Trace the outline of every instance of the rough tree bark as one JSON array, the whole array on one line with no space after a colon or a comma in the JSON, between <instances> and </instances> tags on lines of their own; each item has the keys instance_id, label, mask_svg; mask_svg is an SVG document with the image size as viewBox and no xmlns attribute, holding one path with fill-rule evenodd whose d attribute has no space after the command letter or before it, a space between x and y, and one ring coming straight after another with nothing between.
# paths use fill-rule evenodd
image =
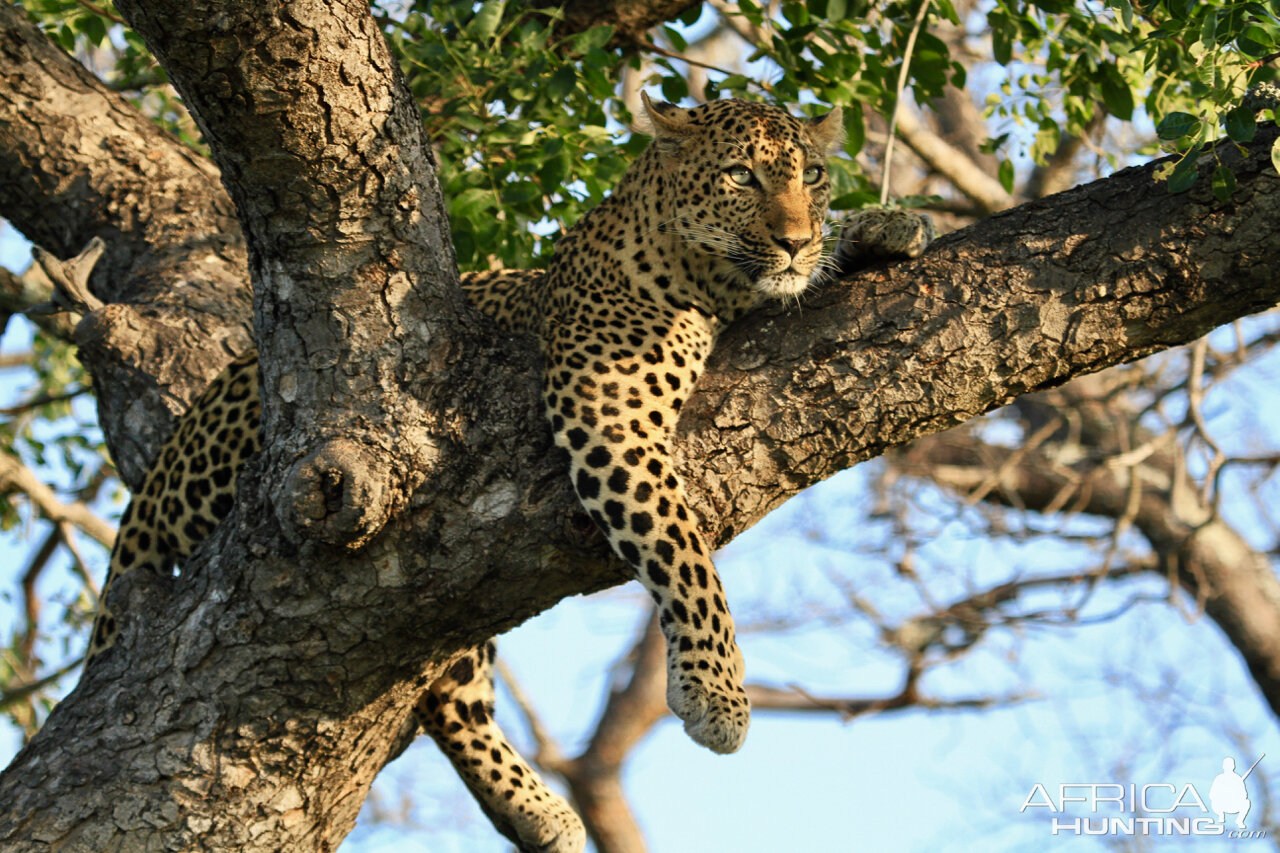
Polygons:
<instances>
[{"instance_id":1,"label":"rough tree bark","mask_svg":"<svg viewBox=\"0 0 1280 853\"><path fill-rule=\"evenodd\" d=\"M165 64L208 138L245 235L254 285L256 338L263 352L266 451L242 479L236 510L177 578L128 577L113 589L114 609L127 618L119 645L61 705L0 778L0 846L14 850L234 849L248 851L334 849L350 829L371 781L400 742L415 695L459 651L572 595L619 582L624 575L579 511L538 412L537 363L530 340L499 335L461 302L431 160L395 67L363 3L121 1L120 8ZM1171 198L1146 167L1011 212L944 240L924 258L826 288L799 312L764 310L730 331L679 424L679 464L710 540L722 544L803 487L876 454L1071 377L1182 342L1280 299L1279 183L1267 160L1271 129L1237 163L1241 190L1225 205L1202 190ZM213 201L207 168L144 130L144 123L60 58L36 59L28 28L0 6L5 61L0 78L0 212L55 251L71 255L88 234L117 235L97 292L111 303L83 322L169 354L151 361L160 385L186 394L196 383L169 360L216 368L239 317L203 339L152 308L128 272L158 254L236 270L234 239L203 218ZM77 94L117 129L84 129L104 145L49 144L44 125L14 118L39 104L55 122L60 98ZM208 294L180 261L161 291L195 310ZM41 222L76 204L68 185L93 203L72 236ZM99 383L136 354L121 344L91 366ZM131 430L124 406L103 406L114 450ZM206 229L204 240L167 237L184 222ZM147 178L147 150L173 171Z\"/></svg>"},{"instance_id":2,"label":"rough tree bark","mask_svg":"<svg viewBox=\"0 0 1280 853\"><path fill-rule=\"evenodd\" d=\"M95 268L94 291L108 305L81 324L75 337L83 363L92 366L103 428L124 481L137 487L157 449L172 429L171 411L185 411L187 401L215 376L227 360L250 344L250 301L243 238L232 205L212 164L164 133L21 18L21 10L6 4L0 11L0 182L4 198L4 215L25 237L61 257L74 256L94 237L102 238L108 249Z\"/></svg>"}]
</instances>

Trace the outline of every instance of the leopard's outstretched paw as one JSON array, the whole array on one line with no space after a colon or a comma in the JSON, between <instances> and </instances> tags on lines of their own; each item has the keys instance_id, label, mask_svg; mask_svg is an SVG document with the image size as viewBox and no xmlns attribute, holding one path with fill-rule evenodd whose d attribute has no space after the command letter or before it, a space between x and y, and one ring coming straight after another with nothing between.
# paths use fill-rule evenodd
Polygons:
<instances>
[{"instance_id":1,"label":"leopard's outstretched paw","mask_svg":"<svg viewBox=\"0 0 1280 853\"><path fill-rule=\"evenodd\" d=\"M586 834L584 825L579 817L561 797L546 791L539 811L507 816L511 832L507 833L517 845L521 853L582 853L586 845Z\"/></svg>"},{"instance_id":2,"label":"leopard's outstretched paw","mask_svg":"<svg viewBox=\"0 0 1280 853\"><path fill-rule=\"evenodd\" d=\"M875 261L895 257L915 258L921 255L936 236L934 224L928 214L906 210L876 208L853 213L841 224L833 256L836 267L842 275L847 275Z\"/></svg>"},{"instance_id":3,"label":"leopard's outstretched paw","mask_svg":"<svg viewBox=\"0 0 1280 853\"><path fill-rule=\"evenodd\" d=\"M678 659L670 666L668 675L667 704L674 714L684 721L684 729L695 742L719 754L736 752L745 740L750 721L750 702L743 688L736 680L712 675L706 670L685 670Z\"/></svg>"}]
</instances>

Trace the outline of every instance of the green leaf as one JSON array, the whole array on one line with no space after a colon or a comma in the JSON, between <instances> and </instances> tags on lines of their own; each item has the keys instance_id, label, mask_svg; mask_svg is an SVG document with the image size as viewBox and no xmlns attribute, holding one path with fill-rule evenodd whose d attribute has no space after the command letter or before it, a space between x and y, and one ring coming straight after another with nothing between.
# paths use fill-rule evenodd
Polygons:
<instances>
[{"instance_id":1,"label":"green leaf","mask_svg":"<svg viewBox=\"0 0 1280 853\"><path fill-rule=\"evenodd\" d=\"M1277 174L1280 174L1280 138L1277 138L1273 143L1271 150L1271 161L1274 169L1276 170Z\"/></svg>"},{"instance_id":2,"label":"green leaf","mask_svg":"<svg viewBox=\"0 0 1280 853\"><path fill-rule=\"evenodd\" d=\"M998 178L1001 185L1008 193L1012 194L1014 189L1015 173L1014 166L1010 160L1005 159L1000 161L998 169Z\"/></svg>"},{"instance_id":3,"label":"green leaf","mask_svg":"<svg viewBox=\"0 0 1280 853\"><path fill-rule=\"evenodd\" d=\"M961 23L960 18L951 0L935 0L934 4L938 10L938 14L944 19L957 26Z\"/></svg>"},{"instance_id":4,"label":"green leaf","mask_svg":"<svg viewBox=\"0 0 1280 853\"><path fill-rule=\"evenodd\" d=\"M539 180L543 187L545 192L550 193L557 191L563 183L570 170L572 164L568 152L562 151L559 155L548 157L538 171Z\"/></svg>"},{"instance_id":5,"label":"green leaf","mask_svg":"<svg viewBox=\"0 0 1280 853\"><path fill-rule=\"evenodd\" d=\"M485 0L476 15L466 27L467 34L478 41L487 42L491 40L496 32L501 21L505 5L505 0Z\"/></svg>"},{"instance_id":6,"label":"green leaf","mask_svg":"<svg viewBox=\"0 0 1280 853\"><path fill-rule=\"evenodd\" d=\"M789 22L795 26L802 26L808 23L810 18L807 8L803 4L795 2L784 2L781 7L782 14Z\"/></svg>"},{"instance_id":7,"label":"green leaf","mask_svg":"<svg viewBox=\"0 0 1280 853\"><path fill-rule=\"evenodd\" d=\"M1012 59L1013 41L1011 32L1003 27L994 27L992 34L992 46L994 59L1002 66L1007 66Z\"/></svg>"},{"instance_id":8,"label":"green leaf","mask_svg":"<svg viewBox=\"0 0 1280 853\"><path fill-rule=\"evenodd\" d=\"M458 219L475 219L482 211L486 211L493 205L493 195L490 190L477 188L465 190L451 198L449 205L451 214Z\"/></svg>"},{"instance_id":9,"label":"green leaf","mask_svg":"<svg viewBox=\"0 0 1280 853\"><path fill-rule=\"evenodd\" d=\"M1120 10L1123 25L1126 30L1131 30L1133 27L1134 14L1132 4L1129 0L1113 0L1112 5Z\"/></svg>"},{"instance_id":10,"label":"green leaf","mask_svg":"<svg viewBox=\"0 0 1280 853\"><path fill-rule=\"evenodd\" d=\"M844 109L843 116L846 134L844 149L851 157L855 156L862 150L866 140L866 124L861 101L854 101L850 106Z\"/></svg>"},{"instance_id":11,"label":"green leaf","mask_svg":"<svg viewBox=\"0 0 1280 853\"><path fill-rule=\"evenodd\" d=\"M564 65L557 70L547 82L546 92L549 98L554 101L561 101L572 92L577 82L577 73L573 65Z\"/></svg>"},{"instance_id":12,"label":"green leaf","mask_svg":"<svg viewBox=\"0 0 1280 853\"><path fill-rule=\"evenodd\" d=\"M830 201L829 206L832 210L841 210L858 209L876 203L878 199L874 194L864 191L857 191L842 195Z\"/></svg>"},{"instance_id":13,"label":"green leaf","mask_svg":"<svg viewBox=\"0 0 1280 853\"><path fill-rule=\"evenodd\" d=\"M1049 118L1041 119L1039 126L1029 150L1030 155L1036 163L1042 165L1047 162L1047 158L1056 152L1061 141L1061 132L1056 122Z\"/></svg>"},{"instance_id":14,"label":"green leaf","mask_svg":"<svg viewBox=\"0 0 1280 853\"><path fill-rule=\"evenodd\" d=\"M1225 202L1229 200L1236 188L1236 178L1233 171L1227 165L1219 164L1212 175L1212 190L1217 200Z\"/></svg>"},{"instance_id":15,"label":"green leaf","mask_svg":"<svg viewBox=\"0 0 1280 853\"><path fill-rule=\"evenodd\" d=\"M601 25L590 29L576 35L572 42L574 53L585 54L593 50L600 49L613 37L614 27L607 25Z\"/></svg>"},{"instance_id":16,"label":"green leaf","mask_svg":"<svg viewBox=\"0 0 1280 853\"><path fill-rule=\"evenodd\" d=\"M688 89L687 84L684 78L678 76L670 75L663 78L661 88L664 98L672 103L677 103L688 95Z\"/></svg>"},{"instance_id":17,"label":"green leaf","mask_svg":"<svg viewBox=\"0 0 1280 853\"><path fill-rule=\"evenodd\" d=\"M541 190L533 181L523 180L509 185L502 190L502 200L504 204L513 205L527 204L541 195Z\"/></svg>"},{"instance_id":18,"label":"green leaf","mask_svg":"<svg viewBox=\"0 0 1280 853\"><path fill-rule=\"evenodd\" d=\"M1225 118L1225 128L1229 138L1238 143L1247 143L1253 139L1256 131L1256 120L1254 110L1240 105L1228 112Z\"/></svg>"},{"instance_id":19,"label":"green leaf","mask_svg":"<svg viewBox=\"0 0 1280 853\"><path fill-rule=\"evenodd\" d=\"M1206 15L1201 28L1200 41L1207 46L1212 45L1216 43L1218 20L1218 11L1214 9L1210 9Z\"/></svg>"},{"instance_id":20,"label":"green leaf","mask_svg":"<svg viewBox=\"0 0 1280 853\"><path fill-rule=\"evenodd\" d=\"M1175 111L1163 117L1156 127L1157 136L1163 140L1174 140L1182 138L1192 133L1199 125L1199 119L1187 113Z\"/></svg>"},{"instance_id":21,"label":"green leaf","mask_svg":"<svg viewBox=\"0 0 1280 853\"><path fill-rule=\"evenodd\" d=\"M1134 108L1134 101L1133 92L1115 64L1111 63L1106 63L1101 66L1102 76L1100 86L1103 102L1110 113L1121 120L1127 121L1131 119Z\"/></svg>"},{"instance_id":22,"label":"green leaf","mask_svg":"<svg viewBox=\"0 0 1280 853\"><path fill-rule=\"evenodd\" d=\"M100 46L103 44L107 36L106 27L103 18L96 15L87 15L81 17L79 22L82 31L95 45Z\"/></svg>"},{"instance_id":23,"label":"green leaf","mask_svg":"<svg viewBox=\"0 0 1280 853\"><path fill-rule=\"evenodd\" d=\"M1176 165L1168 177L1167 186L1170 193L1179 193L1184 192L1193 186L1198 175L1197 166L1199 147L1197 146L1186 153Z\"/></svg>"},{"instance_id":24,"label":"green leaf","mask_svg":"<svg viewBox=\"0 0 1280 853\"><path fill-rule=\"evenodd\" d=\"M1009 137L1008 132L997 137L985 139L979 146L980 152L986 154L992 154L1005 144Z\"/></svg>"},{"instance_id":25,"label":"green leaf","mask_svg":"<svg viewBox=\"0 0 1280 853\"><path fill-rule=\"evenodd\" d=\"M1275 43L1274 36L1258 25L1252 25L1236 38L1236 43L1240 50L1247 55L1256 58L1265 56L1272 52L1272 47Z\"/></svg>"}]
</instances>

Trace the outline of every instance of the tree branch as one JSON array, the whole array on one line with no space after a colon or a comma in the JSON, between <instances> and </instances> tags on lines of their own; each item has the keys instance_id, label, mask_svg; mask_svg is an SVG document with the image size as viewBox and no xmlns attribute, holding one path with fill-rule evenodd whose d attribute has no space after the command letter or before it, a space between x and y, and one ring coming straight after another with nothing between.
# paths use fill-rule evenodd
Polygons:
<instances>
[{"instance_id":1,"label":"tree branch","mask_svg":"<svg viewBox=\"0 0 1280 853\"><path fill-rule=\"evenodd\" d=\"M836 714L847 721L862 716L892 711L923 710L967 711L1009 706L1031 700L1035 696L1020 694L1012 694L1004 696L978 696L966 698L942 699L918 695L914 690L883 698L841 697L823 697L815 696L795 686L784 689L762 685L747 685L747 691L755 710L812 714Z\"/></svg>"},{"instance_id":2,"label":"tree branch","mask_svg":"<svg viewBox=\"0 0 1280 853\"><path fill-rule=\"evenodd\" d=\"M919 119L909 110L903 109L898 116L897 131L900 138L928 165L948 180L984 213L990 213L1012 207L1014 199L995 178L981 170L967 155L927 129Z\"/></svg>"},{"instance_id":3,"label":"tree branch","mask_svg":"<svg viewBox=\"0 0 1280 853\"><path fill-rule=\"evenodd\" d=\"M209 144L236 206L249 244L262 387L264 452L280 534L296 542L308 537L351 548L364 544L401 508L439 461L435 448L443 441L459 440L453 390L479 363L461 356L477 346L480 326L461 293L433 156L419 114L384 38L364 4L212 2L204 15L172 0L122 0L118 6L166 70ZM424 373L405 375L406 361L432 366ZM251 96L226 98L225 86Z\"/></svg>"},{"instance_id":4,"label":"tree branch","mask_svg":"<svg viewBox=\"0 0 1280 853\"><path fill-rule=\"evenodd\" d=\"M1081 444L1091 451L1075 468L1055 463L1046 450L1029 453L1011 465L1013 450L968 442L961 436L941 436L916 444L907 455L907 469L926 474L944 486L964 491L984 478L993 465L1001 469L1000 487L986 491L985 500L1006 504L1012 498L1025 509L1040 511L1064 508L1115 519L1128 519L1147 540L1158 558L1151 568L1177 581L1219 627L1242 655L1262 693L1274 711L1280 715L1280 645L1273 628L1280 620L1280 585L1267 555L1258 552L1205 502L1173 450L1157 443L1148 431L1135 427L1144 446L1141 457L1116 465L1117 436L1131 425L1132 412L1112 413L1103 405L1101 396L1073 383L1057 393L1070 403ZM1046 401L1030 397L1018 404L1025 409L1046 407Z\"/></svg>"},{"instance_id":5,"label":"tree branch","mask_svg":"<svg viewBox=\"0 0 1280 853\"><path fill-rule=\"evenodd\" d=\"M568 0L538 0L534 5L562 9L563 17L556 30L561 35L583 31L595 26L606 25L615 27L612 45L631 45L643 38L649 29L661 23L673 20L698 4L698 0Z\"/></svg>"},{"instance_id":6,"label":"tree branch","mask_svg":"<svg viewBox=\"0 0 1280 853\"><path fill-rule=\"evenodd\" d=\"M55 522L67 522L81 529L104 546L110 548L115 538L115 531L112 526L97 516L83 502L63 503L49 487L16 458L0 452L0 489L14 489L26 495L37 510L46 518Z\"/></svg>"},{"instance_id":7,"label":"tree branch","mask_svg":"<svg viewBox=\"0 0 1280 853\"><path fill-rule=\"evenodd\" d=\"M1280 282L1271 272L1280 238L1261 225L1268 205L1280 203L1280 181L1267 159L1275 126L1260 132L1245 163L1232 160L1246 189L1226 205L1214 201L1204 178L1192 192L1172 196L1152 175L1156 162L1002 213L939 240L921 259L870 272L810 298L803 313L763 312L736 325L722 338L695 395L681 415L679 452L696 508L706 519L736 518L721 529L720 544L804 487L892 446L955 425L1031 391L1194 339L1232 318L1271 307L1280 299Z\"/></svg>"},{"instance_id":8,"label":"tree branch","mask_svg":"<svg viewBox=\"0 0 1280 853\"><path fill-rule=\"evenodd\" d=\"M156 451L172 429L171 411L181 411L235 353L248 346L249 297L243 240L232 206L211 163L163 132L43 35L16 5L0 4L0 213L31 241L64 258L77 254L96 235L108 248L96 268L92 286L108 307L83 319L72 334L97 389L101 423L123 479L137 487Z\"/></svg>"}]
</instances>

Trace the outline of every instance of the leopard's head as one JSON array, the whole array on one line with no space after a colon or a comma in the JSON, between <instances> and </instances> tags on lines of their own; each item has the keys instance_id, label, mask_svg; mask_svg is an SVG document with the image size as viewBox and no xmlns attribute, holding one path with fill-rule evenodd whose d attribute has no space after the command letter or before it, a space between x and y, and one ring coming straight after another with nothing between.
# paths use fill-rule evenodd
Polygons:
<instances>
[{"instance_id":1,"label":"leopard's head","mask_svg":"<svg viewBox=\"0 0 1280 853\"><path fill-rule=\"evenodd\" d=\"M842 142L843 128L839 108L815 119L798 118L777 107L736 100L722 100L687 109L650 100L642 96L654 133L654 147L662 167L664 190L676 214L661 225L664 230L676 234L697 251L721 260L740 284L765 297L794 297L808 286L819 269L823 253L823 227L831 190L826 156Z\"/></svg>"}]
</instances>

